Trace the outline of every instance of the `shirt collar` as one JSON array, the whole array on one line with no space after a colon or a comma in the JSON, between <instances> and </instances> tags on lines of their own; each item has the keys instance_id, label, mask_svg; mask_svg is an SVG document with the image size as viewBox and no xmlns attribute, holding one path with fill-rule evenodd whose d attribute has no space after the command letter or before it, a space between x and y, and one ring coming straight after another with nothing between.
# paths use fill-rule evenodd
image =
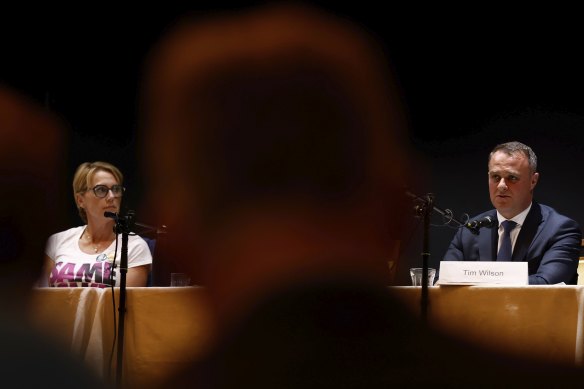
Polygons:
<instances>
[{"instance_id":1,"label":"shirt collar","mask_svg":"<svg viewBox=\"0 0 584 389\"><path fill-rule=\"evenodd\" d=\"M517 223L517 224L520 228L523 224L531 208L532 204L531 202L528 207L523 211L511 219L507 219L500 214L498 210L497 213L497 217L499 224L501 227L501 223L506 220L511 220Z\"/></svg>"}]
</instances>

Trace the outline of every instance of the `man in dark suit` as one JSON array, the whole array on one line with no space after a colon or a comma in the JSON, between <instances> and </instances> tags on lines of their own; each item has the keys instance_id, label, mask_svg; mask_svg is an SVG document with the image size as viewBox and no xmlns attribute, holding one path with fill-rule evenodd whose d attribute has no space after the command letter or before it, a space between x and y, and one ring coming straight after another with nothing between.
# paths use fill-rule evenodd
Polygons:
<instances>
[{"instance_id":1,"label":"man in dark suit","mask_svg":"<svg viewBox=\"0 0 584 389\"><path fill-rule=\"evenodd\" d=\"M581 231L578 223L560 214L550 207L533 201L533 192L539 178L537 170L537 157L530 147L519 142L509 142L497 146L490 152L488 168L490 200L496 209L477 215L476 220L488 217L497 221L498 228L484 229L477 234L469 229L459 229L444 256L444 260L485 261L501 260L506 261L528 261L529 285L558 283L577 284L577 271L581 240Z\"/></svg>"}]
</instances>

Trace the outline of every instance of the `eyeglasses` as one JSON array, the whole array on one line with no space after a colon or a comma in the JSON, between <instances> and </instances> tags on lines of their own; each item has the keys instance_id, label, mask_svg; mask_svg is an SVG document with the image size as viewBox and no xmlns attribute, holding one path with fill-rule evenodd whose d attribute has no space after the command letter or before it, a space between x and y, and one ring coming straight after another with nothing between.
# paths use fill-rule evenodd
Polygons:
<instances>
[{"instance_id":1,"label":"eyeglasses","mask_svg":"<svg viewBox=\"0 0 584 389\"><path fill-rule=\"evenodd\" d=\"M119 185L114 185L111 187L109 187L105 185L97 185L92 188L87 189L93 191L95 195L95 196L99 198L103 198L107 196L110 190L111 190L112 193L114 197L120 197L122 196L125 189L123 186Z\"/></svg>"}]
</instances>

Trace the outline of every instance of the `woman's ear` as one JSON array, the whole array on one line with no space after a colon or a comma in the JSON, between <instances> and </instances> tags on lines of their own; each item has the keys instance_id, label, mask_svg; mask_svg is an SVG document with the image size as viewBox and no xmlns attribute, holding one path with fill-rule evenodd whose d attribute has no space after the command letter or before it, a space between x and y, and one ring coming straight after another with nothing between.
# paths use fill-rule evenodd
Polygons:
<instances>
[{"instance_id":1,"label":"woman's ear","mask_svg":"<svg viewBox=\"0 0 584 389\"><path fill-rule=\"evenodd\" d=\"M83 207L84 201L84 196L82 194L78 193L76 194L75 195L75 200L78 208L85 208Z\"/></svg>"}]
</instances>

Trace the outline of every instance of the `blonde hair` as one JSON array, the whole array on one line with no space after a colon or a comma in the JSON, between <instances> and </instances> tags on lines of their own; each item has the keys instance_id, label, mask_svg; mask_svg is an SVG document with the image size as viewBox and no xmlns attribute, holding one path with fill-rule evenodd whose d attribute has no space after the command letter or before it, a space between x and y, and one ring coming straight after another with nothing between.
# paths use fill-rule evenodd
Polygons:
<instances>
[{"instance_id":1,"label":"blonde hair","mask_svg":"<svg viewBox=\"0 0 584 389\"><path fill-rule=\"evenodd\" d=\"M113 175L121 186L123 183L123 176L120 170L112 164L101 161L96 161L94 162L85 162L78 166L74 175L73 182L73 193L78 212L83 222L87 223L87 216L85 210L79 206L76 199L76 195L86 192L89 188L90 183L96 172L101 171L107 172Z\"/></svg>"}]
</instances>

